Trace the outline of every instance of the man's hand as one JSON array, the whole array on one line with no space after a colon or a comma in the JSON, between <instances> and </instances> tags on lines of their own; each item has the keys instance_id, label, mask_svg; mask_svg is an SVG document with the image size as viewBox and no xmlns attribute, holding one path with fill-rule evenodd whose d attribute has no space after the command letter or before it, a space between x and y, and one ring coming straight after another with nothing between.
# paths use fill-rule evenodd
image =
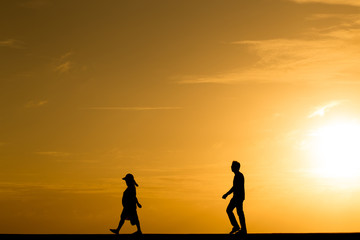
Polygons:
<instances>
[{"instance_id":1,"label":"man's hand","mask_svg":"<svg viewBox=\"0 0 360 240\"><path fill-rule=\"evenodd\" d=\"M142 205L139 203L137 203L137 206L140 208L142 208Z\"/></svg>"},{"instance_id":2,"label":"man's hand","mask_svg":"<svg viewBox=\"0 0 360 240\"><path fill-rule=\"evenodd\" d=\"M227 199L225 198L229 195L225 194L221 197L224 199Z\"/></svg>"}]
</instances>

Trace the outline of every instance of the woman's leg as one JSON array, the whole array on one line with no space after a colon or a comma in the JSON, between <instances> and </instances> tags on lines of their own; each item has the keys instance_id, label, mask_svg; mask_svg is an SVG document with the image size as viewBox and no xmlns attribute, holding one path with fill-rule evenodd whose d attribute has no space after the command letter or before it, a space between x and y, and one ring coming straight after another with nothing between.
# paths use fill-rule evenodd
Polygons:
<instances>
[{"instance_id":1,"label":"woman's leg","mask_svg":"<svg viewBox=\"0 0 360 240\"><path fill-rule=\"evenodd\" d=\"M110 229L110 231L116 234L118 234L125 221L126 220L122 217L121 217L117 228L115 229Z\"/></svg>"}]
</instances>

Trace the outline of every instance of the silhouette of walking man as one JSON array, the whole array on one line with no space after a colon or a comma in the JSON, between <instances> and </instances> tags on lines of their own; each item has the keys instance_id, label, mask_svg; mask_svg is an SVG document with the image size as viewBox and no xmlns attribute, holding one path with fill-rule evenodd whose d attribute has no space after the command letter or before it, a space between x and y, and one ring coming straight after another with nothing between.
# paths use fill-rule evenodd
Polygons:
<instances>
[{"instance_id":1,"label":"silhouette of walking man","mask_svg":"<svg viewBox=\"0 0 360 240\"><path fill-rule=\"evenodd\" d=\"M224 199L230 194L233 193L233 197L230 201L227 207L226 211L228 215L230 221L233 227L230 233L230 234L239 233L243 234L247 234L247 230L245 221L245 217L243 209L243 202L245 199L244 176L239 170L240 170L240 163L236 161L233 161L231 167L232 172L235 174L233 181L233 185L231 189L221 197ZM234 208L236 208L240 223L241 227L241 230L233 212Z\"/></svg>"},{"instance_id":2,"label":"silhouette of walking man","mask_svg":"<svg viewBox=\"0 0 360 240\"><path fill-rule=\"evenodd\" d=\"M116 234L119 234L119 232L125 221L126 220L130 220L131 225L136 225L137 227L137 231L133 234L142 234L140 227L140 223L138 217L136 207L137 209L137 205L140 209L142 207L138 200L136 196L136 186L138 186L139 185L135 182L134 177L132 174L128 174L122 179L126 181L127 187L128 188L124 191L122 199L123 210L121 214L120 221L118 227L115 229L110 229L110 231Z\"/></svg>"}]
</instances>

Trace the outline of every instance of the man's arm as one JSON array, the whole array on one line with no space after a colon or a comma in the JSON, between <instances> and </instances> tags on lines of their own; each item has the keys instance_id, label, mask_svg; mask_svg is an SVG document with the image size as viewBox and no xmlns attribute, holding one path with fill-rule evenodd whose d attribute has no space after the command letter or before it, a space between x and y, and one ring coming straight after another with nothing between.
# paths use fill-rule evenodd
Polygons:
<instances>
[{"instance_id":1,"label":"man's arm","mask_svg":"<svg viewBox=\"0 0 360 240\"><path fill-rule=\"evenodd\" d=\"M223 199L227 199L226 198L229 194L233 193L233 186L229 191L222 196Z\"/></svg>"}]
</instances>

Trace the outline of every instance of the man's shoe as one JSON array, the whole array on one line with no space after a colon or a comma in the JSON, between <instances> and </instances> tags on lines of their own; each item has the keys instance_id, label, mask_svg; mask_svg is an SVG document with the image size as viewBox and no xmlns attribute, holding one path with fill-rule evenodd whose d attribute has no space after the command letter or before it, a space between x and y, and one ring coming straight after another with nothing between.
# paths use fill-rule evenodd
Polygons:
<instances>
[{"instance_id":1,"label":"man's shoe","mask_svg":"<svg viewBox=\"0 0 360 240\"><path fill-rule=\"evenodd\" d=\"M241 230L236 232L236 234L244 236L247 235L247 230L245 229L243 230L242 228Z\"/></svg>"},{"instance_id":2,"label":"man's shoe","mask_svg":"<svg viewBox=\"0 0 360 240\"><path fill-rule=\"evenodd\" d=\"M238 227L233 227L230 233L228 234L233 234L239 231L241 229Z\"/></svg>"}]
</instances>

